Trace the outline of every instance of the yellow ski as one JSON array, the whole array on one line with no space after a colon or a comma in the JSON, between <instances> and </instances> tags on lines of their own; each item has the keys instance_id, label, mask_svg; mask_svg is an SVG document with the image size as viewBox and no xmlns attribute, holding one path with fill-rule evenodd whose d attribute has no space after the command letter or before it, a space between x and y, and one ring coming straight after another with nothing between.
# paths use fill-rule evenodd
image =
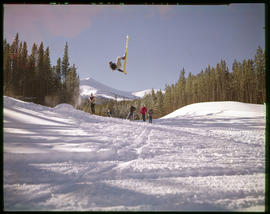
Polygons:
<instances>
[{"instance_id":1,"label":"yellow ski","mask_svg":"<svg viewBox=\"0 0 270 214\"><path fill-rule=\"evenodd\" d=\"M127 34L126 41L126 48L125 55L124 68L124 74L127 74L126 71L127 55L128 46L128 42L129 38Z\"/></svg>"}]
</instances>

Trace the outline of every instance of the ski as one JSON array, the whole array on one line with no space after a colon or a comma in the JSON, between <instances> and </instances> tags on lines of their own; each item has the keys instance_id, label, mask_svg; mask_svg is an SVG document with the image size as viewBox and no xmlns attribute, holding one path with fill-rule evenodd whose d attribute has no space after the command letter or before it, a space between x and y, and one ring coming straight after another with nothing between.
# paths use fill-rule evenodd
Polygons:
<instances>
[{"instance_id":1,"label":"ski","mask_svg":"<svg viewBox=\"0 0 270 214\"><path fill-rule=\"evenodd\" d=\"M127 58L127 54L128 46L129 37L127 34L126 41L126 48L125 55L124 68L124 72L122 73L127 74L126 69Z\"/></svg>"}]
</instances>

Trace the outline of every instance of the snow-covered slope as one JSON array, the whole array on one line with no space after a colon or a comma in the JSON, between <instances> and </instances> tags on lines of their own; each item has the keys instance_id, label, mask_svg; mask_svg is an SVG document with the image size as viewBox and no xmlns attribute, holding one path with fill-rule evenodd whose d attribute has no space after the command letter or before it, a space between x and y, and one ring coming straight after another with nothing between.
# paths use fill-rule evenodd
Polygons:
<instances>
[{"instance_id":1,"label":"snow-covered slope","mask_svg":"<svg viewBox=\"0 0 270 214\"><path fill-rule=\"evenodd\" d=\"M233 118L227 114L222 117L215 117L217 105L209 104L207 115L198 115L193 108L193 114L183 114L179 117L159 120L153 120L153 124L91 115L75 109L70 105L62 104L52 108L20 101L9 97L4 97L4 193L3 198L5 211L75 211L110 211L114 210L131 211L264 211L265 199L265 147L264 132L265 126L264 111L262 107L255 107L254 114L246 113L252 111L250 105L236 102L233 107L242 109L238 116ZM218 111L228 112L225 107L229 103L224 102L223 108L219 107ZM197 111L204 108L204 104L200 103L197 107Z\"/></svg>"},{"instance_id":2,"label":"snow-covered slope","mask_svg":"<svg viewBox=\"0 0 270 214\"><path fill-rule=\"evenodd\" d=\"M144 96L152 93L152 89L148 89L144 90L131 93L133 94L133 95L138 97L143 98ZM158 90L159 91L158 89L154 89L154 91L156 94ZM166 92L162 90L162 93L164 93Z\"/></svg>"},{"instance_id":3,"label":"snow-covered slope","mask_svg":"<svg viewBox=\"0 0 270 214\"><path fill-rule=\"evenodd\" d=\"M152 90L153 89L148 89L140 91L134 92L130 92L118 90L105 85L97 81L90 77L80 80L80 84L81 96L85 97L89 97L91 93L97 97L102 97L108 99L115 99L117 96L117 100L126 100L142 98L147 94L151 94ZM155 93L159 90L158 89L154 89Z\"/></svg>"},{"instance_id":4,"label":"snow-covered slope","mask_svg":"<svg viewBox=\"0 0 270 214\"><path fill-rule=\"evenodd\" d=\"M133 99L137 99L139 98L135 96L131 93L133 92L128 92L115 89L114 89L99 82L90 77L85 79L80 80L80 84L81 96L84 96L89 97L91 93L97 97L101 97L109 99L115 99L117 96L117 100L121 100L126 99L124 100Z\"/></svg>"},{"instance_id":5,"label":"snow-covered slope","mask_svg":"<svg viewBox=\"0 0 270 214\"><path fill-rule=\"evenodd\" d=\"M260 117L265 115L265 106L263 105L255 104L251 104L239 102L229 101L225 101L221 102L209 102L197 103L185 106L163 117L163 119L173 118L185 116L209 116L230 117L245 117L243 116L251 117L256 116Z\"/></svg>"}]
</instances>

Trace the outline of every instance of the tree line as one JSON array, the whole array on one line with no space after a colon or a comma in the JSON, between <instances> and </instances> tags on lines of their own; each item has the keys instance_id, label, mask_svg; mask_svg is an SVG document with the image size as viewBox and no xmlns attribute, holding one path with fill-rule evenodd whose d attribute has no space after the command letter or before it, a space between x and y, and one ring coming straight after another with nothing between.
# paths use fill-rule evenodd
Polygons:
<instances>
[{"instance_id":1,"label":"tree line","mask_svg":"<svg viewBox=\"0 0 270 214\"><path fill-rule=\"evenodd\" d=\"M129 101L120 101L122 102L110 101L96 107L96 113L105 117L105 113L109 107L112 111L115 117L125 118L127 116L130 105L134 106L139 110L143 103L148 108L152 107L155 113L152 118L159 118L168 114L186 105L199 102L220 101L235 101L258 104L262 104L266 101L265 64L265 53L260 46L259 46L253 59L244 60L241 62L234 60L231 72L229 69L224 59L222 60L214 67L209 66L199 73L194 75L189 72L187 76L184 67L180 72L179 78L176 83L169 85L165 85L165 90L164 94L161 90L155 92L152 88L152 93L145 96L141 99ZM80 107L87 112L90 112L88 105Z\"/></svg>"},{"instance_id":2,"label":"tree line","mask_svg":"<svg viewBox=\"0 0 270 214\"><path fill-rule=\"evenodd\" d=\"M3 93L5 95L21 99L27 101L31 101L39 104L53 107L60 103L68 103L74 105L76 105L80 95L79 86L80 82L75 65L69 66L68 46L67 42L65 45L63 58L58 58L56 65L52 66L50 59L50 51L49 47L45 48L42 41L39 46L35 43L32 46L31 54L28 54L27 43L19 40L18 32L11 45L4 39L3 48Z\"/></svg>"},{"instance_id":3,"label":"tree line","mask_svg":"<svg viewBox=\"0 0 270 214\"><path fill-rule=\"evenodd\" d=\"M223 59L214 67L209 66L194 76L190 71L187 76L184 67L180 72L179 78L176 83L169 85L165 84L165 92L152 90L152 92L141 99L120 101L111 100L102 104L96 105L96 114L105 116L107 110L111 109L114 117L124 118L128 115L129 107L132 105L137 108L137 113L143 103L148 108L152 107L155 113L152 118L159 118L176 110L186 105L199 102L220 101L236 101L259 104L263 104L266 99L265 70L265 53L259 45L253 59L244 60L241 62L234 60L231 72ZM43 42L38 46L35 42L32 46L31 54L28 54L27 43L19 41L18 32L11 45L4 39L3 48L3 91L5 95L36 103L53 107L60 103L68 103L85 111L90 113L90 107L86 101L82 105L78 106L78 102L80 99L80 90L79 86L80 82L75 65L70 66L68 52L68 43L65 44L63 57L58 59L56 65L52 66L50 59L50 51L49 47L44 48Z\"/></svg>"}]
</instances>

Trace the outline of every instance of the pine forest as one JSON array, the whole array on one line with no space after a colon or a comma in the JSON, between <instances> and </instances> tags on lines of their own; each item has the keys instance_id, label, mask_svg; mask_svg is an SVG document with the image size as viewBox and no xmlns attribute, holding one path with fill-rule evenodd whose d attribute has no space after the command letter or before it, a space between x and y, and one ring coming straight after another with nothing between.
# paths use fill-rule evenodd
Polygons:
<instances>
[{"instance_id":1,"label":"pine forest","mask_svg":"<svg viewBox=\"0 0 270 214\"><path fill-rule=\"evenodd\" d=\"M65 45L63 58L58 58L57 65L52 66L50 60L50 51L49 47L45 48L42 41L39 46L35 43L33 44L31 54L28 54L27 47L27 43L19 41L19 37L18 33L10 46L4 39L3 52L4 52L3 59L4 75L3 73L4 80L3 89L4 95L10 96L16 98L26 101L30 101L39 104L53 107L60 103L68 103L75 106L77 102L77 98L80 96L79 91L79 84L80 84L75 65L69 66L68 48L68 44Z\"/></svg>"}]
</instances>

